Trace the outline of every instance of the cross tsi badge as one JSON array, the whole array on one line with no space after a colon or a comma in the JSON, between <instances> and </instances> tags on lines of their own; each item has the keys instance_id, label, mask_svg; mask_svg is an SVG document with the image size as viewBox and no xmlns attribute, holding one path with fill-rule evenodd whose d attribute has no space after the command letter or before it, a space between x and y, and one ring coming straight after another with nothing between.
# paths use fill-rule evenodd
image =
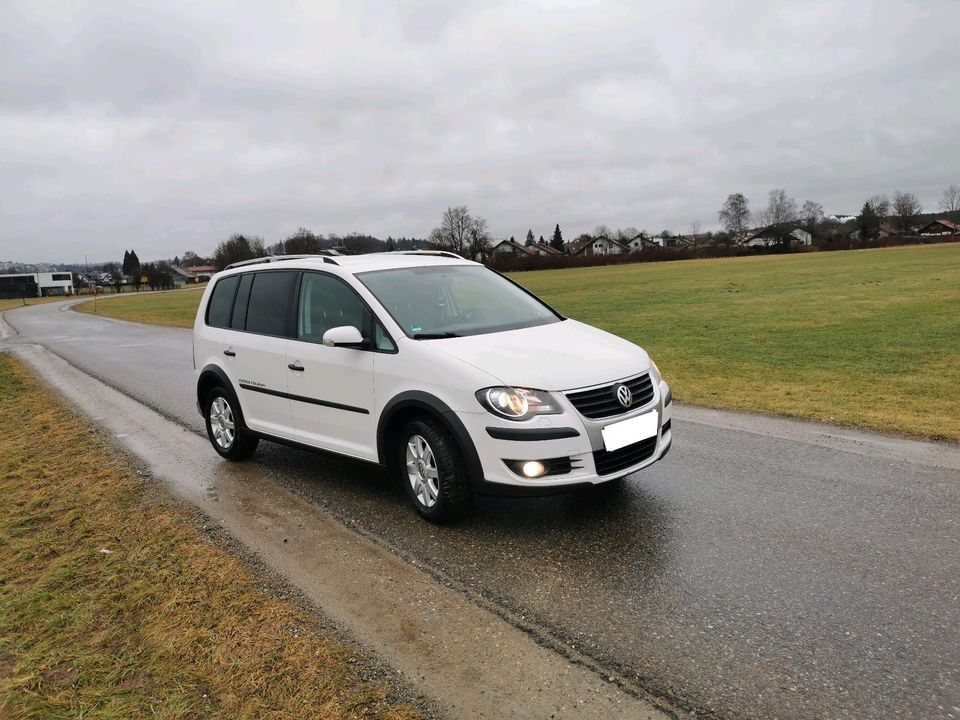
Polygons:
<instances>
[{"instance_id":1,"label":"cross tsi badge","mask_svg":"<svg viewBox=\"0 0 960 720\"><path fill-rule=\"evenodd\" d=\"M628 386L622 384L617 387L615 392L618 402L625 408L629 408L632 404L633 401L632 396L632 392Z\"/></svg>"}]
</instances>

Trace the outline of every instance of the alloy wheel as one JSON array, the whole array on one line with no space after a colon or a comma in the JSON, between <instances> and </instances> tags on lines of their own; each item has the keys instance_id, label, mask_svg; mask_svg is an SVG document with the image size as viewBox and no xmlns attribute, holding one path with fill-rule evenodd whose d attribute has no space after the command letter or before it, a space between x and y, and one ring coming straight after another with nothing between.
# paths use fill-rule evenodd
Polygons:
<instances>
[{"instance_id":1,"label":"alloy wheel","mask_svg":"<svg viewBox=\"0 0 960 720\"><path fill-rule=\"evenodd\" d=\"M406 450L406 467L409 481L418 502L426 508L432 508L437 502L439 494L439 472L433 451L426 439L420 435L416 434L409 438Z\"/></svg>"},{"instance_id":2,"label":"alloy wheel","mask_svg":"<svg viewBox=\"0 0 960 720\"><path fill-rule=\"evenodd\" d=\"M214 440L221 449L228 450L232 445L236 436L235 422L232 410L228 402L222 397L216 397L211 404L209 417L211 430Z\"/></svg>"}]
</instances>

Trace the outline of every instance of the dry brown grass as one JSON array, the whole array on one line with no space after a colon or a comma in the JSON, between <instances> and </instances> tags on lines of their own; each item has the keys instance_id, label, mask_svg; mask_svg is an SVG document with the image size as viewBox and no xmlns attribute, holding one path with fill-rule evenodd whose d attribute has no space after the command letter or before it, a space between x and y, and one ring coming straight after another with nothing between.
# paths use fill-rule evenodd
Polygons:
<instances>
[{"instance_id":1,"label":"dry brown grass","mask_svg":"<svg viewBox=\"0 0 960 720\"><path fill-rule=\"evenodd\" d=\"M110 446L9 356L0 354L0 679L0 718L199 718L335 718L350 717L413 718L416 712L396 704L384 687L359 681L348 649L304 613L258 589L254 571L240 559L209 543L186 510L169 502L131 467L130 460Z\"/></svg>"}]
</instances>

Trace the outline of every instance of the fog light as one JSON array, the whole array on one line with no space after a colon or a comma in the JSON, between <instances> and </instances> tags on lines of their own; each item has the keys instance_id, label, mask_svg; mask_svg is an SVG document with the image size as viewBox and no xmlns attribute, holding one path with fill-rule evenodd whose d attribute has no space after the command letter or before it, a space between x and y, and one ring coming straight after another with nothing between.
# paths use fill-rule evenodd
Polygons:
<instances>
[{"instance_id":1,"label":"fog light","mask_svg":"<svg viewBox=\"0 0 960 720\"><path fill-rule=\"evenodd\" d=\"M525 461L521 467L521 471L524 476L530 478L538 478L545 474L546 470L546 466L542 463L538 461Z\"/></svg>"}]
</instances>

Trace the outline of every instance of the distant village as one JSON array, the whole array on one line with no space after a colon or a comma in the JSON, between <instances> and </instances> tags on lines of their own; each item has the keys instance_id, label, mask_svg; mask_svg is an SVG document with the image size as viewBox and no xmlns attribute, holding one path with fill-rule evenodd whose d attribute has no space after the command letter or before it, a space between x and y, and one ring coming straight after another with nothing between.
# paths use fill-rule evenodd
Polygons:
<instances>
[{"instance_id":1,"label":"distant village","mask_svg":"<svg viewBox=\"0 0 960 720\"><path fill-rule=\"evenodd\" d=\"M141 264L134 250L125 252L122 264L112 262L90 268L84 264L28 264L0 260L0 298L70 295L79 292L177 288L206 282L229 262L270 254L359 254L368 252L431 249L450 250L505 270L541 269L632 262L675 260L769 252L801 252L807 250L843 250L895 245L960 240L960 211L952 209L939 213L921 214L914 197L915 214L891 215L888 201L881 195L868 200L860 214L824 216L816 203L805 203L803 212L792 211L784 220L767 222L758 227L737 229L737 222L750 218L742 195L730 195L720 214L726 230L700 233L697 222L689 233L672 233L666 230L653 234L627 227L613 231L603 225L570 241L565 241L558 223L549 240L528 230L523 243L512 237L491 239L483 219L471 217L466 206L446 209L443 222L427 239L405 238L381 240L365 234L319 236L302 228L289 238L266 247L261 239L237 234L220 244L211 258L188 252L181 257ZM775 208L775 194L783 191L772 191L770 208ZM775 213L769 209L765 217L769 220ZM954 193L960 204L960 188ZM906 195L898 194L895 203Z\"/></svg>"}]
</instances>

